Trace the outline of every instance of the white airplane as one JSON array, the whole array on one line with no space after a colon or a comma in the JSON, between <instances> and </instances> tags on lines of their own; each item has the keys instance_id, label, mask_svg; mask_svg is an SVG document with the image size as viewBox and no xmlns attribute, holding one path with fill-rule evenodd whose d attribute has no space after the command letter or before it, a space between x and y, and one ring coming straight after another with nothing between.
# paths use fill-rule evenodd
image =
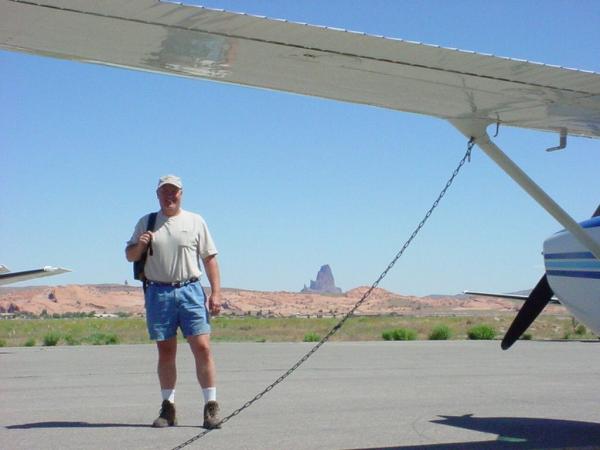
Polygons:
<instances>
[{"instance_id":1,"label":"white airplane","mask_svg":"<svg viewBox=\"0 0 600 450\"><path fill-rule=\"evenodd\" d=\"M548 150L565 148L568 135L600 139L600 74L499 57L334 29L153 0L107 0L92 2L73 0L0 0L0 48L71 60L277 90L428 115L446 120L482 150L566 229L544 243L546 274L532 292L502 344L506 349L534 319L554 293L576 318L600 335L600 218L594 218L579 224L571 217L498 148L486 131L493 124L554 132L560 135L559 145Z\"/></svg>"},{"instance_id":2,"label":"white airplane","mask_svg":"<svg viewBox=\"0 0 600 450\"><path fill-rule=\"evenodd\" d=\"M10 271L6 266L0 264L0 285L10 284L32 279L56 275L63 273L70 272L70 270L68 269L57 267L47 266L37 269L15 272Z\"/></svg>"}]
</instances>

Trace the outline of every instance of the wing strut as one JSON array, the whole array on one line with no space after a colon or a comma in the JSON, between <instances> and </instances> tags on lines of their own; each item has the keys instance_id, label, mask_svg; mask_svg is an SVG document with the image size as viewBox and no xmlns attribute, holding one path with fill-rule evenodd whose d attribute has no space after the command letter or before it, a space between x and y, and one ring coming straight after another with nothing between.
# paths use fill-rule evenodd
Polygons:
<instances>
[{"instance_id":1,"label":"wing strut","mask_svg":"<svg viewBox=\"0 0 600 450\"><path fill-rule=\"evenodd\" d=\"M471 139L502 169L515 181L541 206L551 215L599 260L600 258L600 244L594 241L585 230L544 191L497 146L491 141L485 128L492 122L482 120L464 119L449 120L462 134Z\"/></svg>"}]
</instances>

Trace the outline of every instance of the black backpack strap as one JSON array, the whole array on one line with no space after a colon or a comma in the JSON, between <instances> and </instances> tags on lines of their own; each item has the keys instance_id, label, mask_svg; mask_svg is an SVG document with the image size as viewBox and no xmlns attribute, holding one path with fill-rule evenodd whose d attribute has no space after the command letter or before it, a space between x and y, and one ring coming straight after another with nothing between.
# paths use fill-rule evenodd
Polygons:
<instances>
[{"instance_id":1,"label":"black backpack strap","mask_svg":"<svg viewBox=\"0 0 600 450\"><path fill-rule=\"evenodd\" d=\"M152 212L154 213L149 214L149 217L147 227L147 231L154 231L155 221L156 223L157 212Z\"/></svg>"},{"instance_id":2,"label":"black backpack strap","mask_svg":"<svg viewBox=\"0 0 600 450\"><path fill-rule=\"evenodd\" d=\"M154 231L155 224L157 215L157 212L154 212L149 215L146 231ZM152 241L150 241L147 251L147 252L148 253L144 255L144 264L147 257L147 254L151 255L153 255ZM147 280L144 276L143 284L143 288L144 292L144 294L147 288Z\"/></svg>"},{"instance_id":3,"label":"black backpack strap","mask_svg":"<svg viewBox=\"0 0 600 450\"><path fill-rule=\"evenodd\" d=\"M148 222L146 230L149 231L154 231L155 224L157 215L157 212L154 212L149 215ZM152 242L150 242L148 249L148 253L153 256Z\"/></svg>"}]
</instances>

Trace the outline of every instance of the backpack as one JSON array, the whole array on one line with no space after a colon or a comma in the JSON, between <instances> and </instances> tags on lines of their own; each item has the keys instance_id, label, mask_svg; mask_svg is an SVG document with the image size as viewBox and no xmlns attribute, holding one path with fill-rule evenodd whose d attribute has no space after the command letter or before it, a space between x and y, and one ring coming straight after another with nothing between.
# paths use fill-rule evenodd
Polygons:
<instances>
[{"instance_id":1,"label":"backpack","mask_svg":"<svg viewBox=\"0 0 600 450\"><path fill-rule=\"evenodd\" d=\"M134 279L142 281L145 281L144 269L147 256L149 250L151 255L152 253L151 242L147 249L139 260L133 262L133 267ZM154 229L157 213L155 212L148 215L149 216L146 231L154 231Z\"/></svg>"}]
</instances>

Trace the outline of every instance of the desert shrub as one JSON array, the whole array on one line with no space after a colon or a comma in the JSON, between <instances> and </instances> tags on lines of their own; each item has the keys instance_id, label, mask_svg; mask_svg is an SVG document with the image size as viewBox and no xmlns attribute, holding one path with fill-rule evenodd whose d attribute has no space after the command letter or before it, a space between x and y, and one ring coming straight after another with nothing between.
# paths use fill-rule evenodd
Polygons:
<instances>
[{"instance_id":1,"label":"desert shrub","mask_svg":"<svg viewBox=\"0 0 600 450\"><path fill-rule=\"evenodd\" d=\"M577 336L582 336L586 334L587 330L585 326L582 324L580 324L576 326L574 332Z\"/></svg>"},{"instance_id":2,"label":"desert shrub","mask_svg":"<svg viewBox=\"0 0 600 450\"><path fill-rule=\"evenodd\" d=\"M43 338L43 342L45 346L56 346L60 339L60 334L59 334L55 332L48 332Z\"/></svg>"},{"instance_id":3,"label":"desert shrub","mask_svg":"<svg viewBox=\"0 0 600 450\"><path fill-rule=\"evenodd\" d=\"M28 347L32 347L36 345L36 341L35 338L30 338L25 341L24 346Z\"/></svg>"},{"instance_id":4,"label":"desert shrub","mask_svg":"<svg viewBox=\"0 0 600 450\"><path fill-rule=\"evenodd\" d=\"M65 342L69 345L80 345L81 341L70 334L64 337Z\"/></svg>"},{"instance_id":5,"label":"desert shrub","mask_svg":"<svg viewBox=\"0 0 600 450\"><path fill-rule=\"evenodd\" d=\"M6 345L6 340L2 339L0 339L0 347L5 347Z\"/></svg>"},{"instance_id":6,"label":"desert shrub","mask_svg":"<svg viewBox=\"0 0 600 450\"><path fill-rule=\"evenodd\" d=\"M483 325L478 325L473 327L468 330L467 335L469 339L474 340L493 340L496 334L496 330L491 326L482 324Z\"/></svg>"},{"instance_id":7,"label":"desert shrub","mask_svg":"<svg viewBox=\"0 0 600 450\"><path fill-rule=\"evenodd\" d=\"M394 331L392 330L387 330L382 333L382 338L387 341L390 341L394 339Z\"/></svg>"},{"instance_id":8,"label":"desert shrub","mask_svg":"<svg viewBox=\"0 0 600 450\"><path fill-rule=\"evenodd\" d=\"M382 338L389 341L392 340L416 340L417 335L416 331L412 329L402 328L398 328L391 330L387 330L382 333Z\"/></svg>"},{"instance_id":9,"label":"desert shrub","mask_svg":"<svg viewBox=\"0 0 600 450\"><path fill-rule=\"evenodd\" d=\"M430 334L429 335L429 339L432 340L448 340L451 336L451 331L449 327L445 325L439 325L435 327L434 327Z\"/></svg>"},{"instance_id":10,"label":"desert shrub","mask_svg":"<svg viewBox=\"0 0 600 450\"><path fill-rule=\"evenodd\" d=\"M520 339L525 340L531 340L532 338L532 334L530 333L524 333L521 337Z\"/></svg>"},{"instance_id":11,"label":"desert shrub","mask_svg":"<svg viewBox=\"0 0 600 450\"><path fill-rule=\"evenodd\" d=\"M312 332L305 335L303 341L306 342L319 342L321 339L321 337L317 334L313 332Z\"/></svg>"},{"instance_id":12,"label":"desert shrub","mask_svg":"<svg viewBox=\"0 0 600 450\"><path fill-rule=\"evenodd\" d=\"M417 334L415 330L411 329L403 328L399 328L394 330L393 334L394 340L416 340L416 338Z\"/></svg>"},{"instance_id":13,"label":"desert shrub","mask_svg":"<svg viewBox=\"0 0 600 450\"><path fill-rule=\"evenodd\" d=\"M93 345L103 345L118 344L119 340L118 336L113 333L104 334L106 333L94 333L87 338L87 341Z\"/></svg>"}]
</instances>

